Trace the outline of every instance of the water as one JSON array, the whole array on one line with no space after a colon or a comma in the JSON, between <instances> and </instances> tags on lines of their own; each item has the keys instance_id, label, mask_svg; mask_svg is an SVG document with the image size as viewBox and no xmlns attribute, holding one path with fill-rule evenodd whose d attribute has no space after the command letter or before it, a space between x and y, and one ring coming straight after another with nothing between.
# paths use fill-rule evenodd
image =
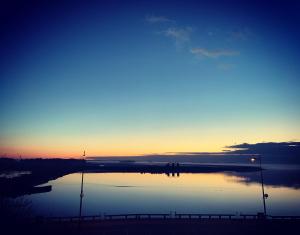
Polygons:
<instances>
[{"instance_id":1,"label":"water","mask_svg":"<svg viewBox=\"0 0 300 235\"><path fill-rule=\"evenodd\" d=\"M261 195L261 184L257 180L258 172L241 174L217 173L185 174L180 174L180 176L170 177L164 174L117 173L85 173L84 179L83 215L97 215L105 213L109 214L124 213L168 213L176 211L178 213L231 213L235 214L244 213L251 214L263 211L263 205ZM52 192L37 194L27 196L25 197L31 200L35 214L47 216L77 216L79 212L79 200L81 177L81 173L74 173L49 182L47 185L52 185ZM267 209L267 213L273 215L300 215L300 191L298 187L287 185L267 183L265 190L270 196L266 199Z\"/></svg>"}]
</instances>

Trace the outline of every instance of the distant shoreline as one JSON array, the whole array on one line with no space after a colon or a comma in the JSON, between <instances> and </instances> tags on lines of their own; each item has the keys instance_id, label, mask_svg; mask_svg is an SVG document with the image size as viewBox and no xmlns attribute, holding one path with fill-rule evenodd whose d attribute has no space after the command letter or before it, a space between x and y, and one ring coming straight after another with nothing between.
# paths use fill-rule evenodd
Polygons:
<instances>
[{"instance_id":1,"label":"distant shoreline","mask_svg":"<svg viewBox=\"0 0 300 235\"><path fill-rule=\"evenodd\" d=\"M85 169L89 172L99 173L112 172L116 173L119 172L125 172L148 173L159 173L157 174L164 173L204 173L223 172L227 171L240 172L249 172L258 171L260 168L256 166L236 165L227 165L205 164L192 164L172 163L163 163L159 164L143 163L135 164L137 163L118 162L120 163L110 163L92 164L88 164Z\"/></svg>"}]
</instances>

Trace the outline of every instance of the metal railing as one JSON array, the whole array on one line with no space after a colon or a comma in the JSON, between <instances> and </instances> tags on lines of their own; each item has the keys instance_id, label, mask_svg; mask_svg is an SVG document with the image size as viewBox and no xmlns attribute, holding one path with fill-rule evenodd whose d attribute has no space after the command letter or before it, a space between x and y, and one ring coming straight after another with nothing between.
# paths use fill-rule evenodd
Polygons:
<instances>
[{"instance_id":1,"label":"metal railing","mask_svg":"<svg viewBox=\"0 0 300 235\"><path fill-rule=\"evenodd\" d=\"M272 220L299 220L300 216L273 216L269 215L265 216L259 213L257 214L209 214L195 213L197 214L175 213L171 213L167 214L166 213L158 214L111 214L95 215L85 216L78 217L80 216L55 217L36 217L35 220L37 221L42 220L57 222L75 222L80 220L83 221L94 221L117 220L140 220L145 219L143 220L149 219L153 220L158 219L214 219L224 219L247 220L267 219Z\"/></svg>"},{"instance_id":2,"label":"metal railing","mask_svg":"<svg viewBox=\"0 0 300 235\"><path fill-rule=\"evenodd\" d=\"M300 216L268 216L272 218L270 219L290 219L294 220L295 219L299 220L300 218Z\"/></svg>"},{"instance_id":3,"label":"metal railing","mask_svg":"<svg viewBox=\"0 0 300 235\"><path fill-rule=\"evenodd\" d=\"M172 214L125 214L107 215L105 213L104 218L107 219L162 219L171 218L172 216Z\"/></svg>"},{"instance_id":4,"label":"metal railing","mask_svg":"<svg viewBox=\"0 0 300 235\"><path fill-rule=\"evenodd\" d=\"M231 214L189 214L175 213L175 218L181 219L185 219L186 218L191 219L195 218L202 219L206 218L207 219L233 219L231 218L237 215Z\"/></svg>"}]
</instances>

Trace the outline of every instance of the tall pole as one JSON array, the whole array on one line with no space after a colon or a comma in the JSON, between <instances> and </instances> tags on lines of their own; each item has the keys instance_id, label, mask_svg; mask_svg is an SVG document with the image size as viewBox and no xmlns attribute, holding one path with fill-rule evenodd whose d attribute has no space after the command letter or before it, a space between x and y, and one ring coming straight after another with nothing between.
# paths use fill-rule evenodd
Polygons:
<instances>
[{"instance_id":1,"label":"tall pole","mask_svg":"<svg viewBox=\"0 0 300 235\"><path fill-rule=\"evenodd\" d=\"M264 210L264 214L266 217L266 207L265 198L266 194L265 196L264 185L263 175L261 156L259 156L260 170L261 179L262 193L263 204Z\"/></svg>"},{"instance_id":2,"label":"tall pole","mask_svg":"<svg viewBox=\"0 0 300 235\"><path fill-rule=\"evenodd\" d=\"M83 188L84 172L84 165L82 165L81 183L80 199L79 217L79 223L78 225L79 229L79 234L80 232L81 224L82 208L82 202L84 194L83 193ZM82 157L83 159L84 162L85 152L85 150Z\"/></svg>"}]
</instances>

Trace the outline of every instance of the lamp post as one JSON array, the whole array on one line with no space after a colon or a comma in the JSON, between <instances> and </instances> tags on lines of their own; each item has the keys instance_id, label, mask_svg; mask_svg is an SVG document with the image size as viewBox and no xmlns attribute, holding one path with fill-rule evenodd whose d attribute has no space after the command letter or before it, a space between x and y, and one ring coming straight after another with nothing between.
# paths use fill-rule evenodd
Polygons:
<instances>
[{"instance_id":1,"label":"lamp post","mask_svg":"<svg viewBox=\"0 0 300 235\"><path fill-rule=\"evenodd\" d=\"M84 164L82 167L81 182L80 200L79 216L78 226L79 228L79 234L80 232L81 224L82 208L82 202L84 194L83 193L83 187L84 171ZM82 158L84 162L85 154L85 150L82 157Z\"/></svg>"},{"instance_id":2,"label":"lamp post","mask_svg":"<svg viewBox=\"0 0 300 235\"><path fill-rule=\"evenodd\" d=\"M262 194L263 204L264 212L264 216L268 215L267 214L266 209L266 205L265 200L268 196L269 195L265 193L264 186L264 181L263 177L262 164L261 155L257 155L259 156L253 157L251 158L251 162L254 162L258 160L259 161L260 171L261 180Z\"/></svg>"}]
</instances>

